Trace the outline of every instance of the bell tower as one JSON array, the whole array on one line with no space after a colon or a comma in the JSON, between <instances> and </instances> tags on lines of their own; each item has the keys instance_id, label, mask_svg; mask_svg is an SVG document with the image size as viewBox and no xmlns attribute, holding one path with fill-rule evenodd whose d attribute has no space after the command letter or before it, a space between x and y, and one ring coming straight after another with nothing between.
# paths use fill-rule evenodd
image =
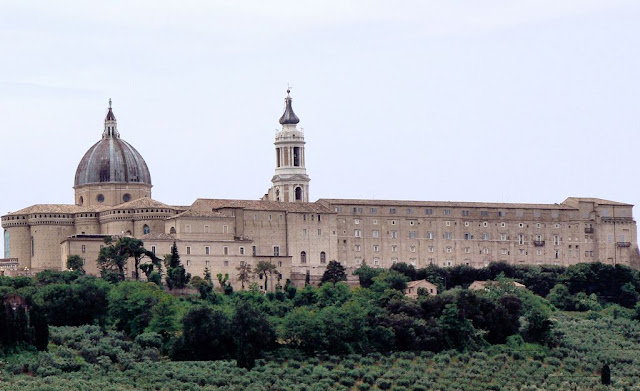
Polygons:
<instances>
[{"instance_id":1,"label":"bell tower","mask_svg":"<svg viewBox=\"0 0 640 391\"><path fill-rule=\"evenodd\" d=\"M279 121L283 128L276 133L275 141L276 163L275 174L272 179L272 186L265 198L272 201L287 202L309 202L309 185L310 179L306 172L305 163L305 143L303 131L298 129L299 118L294 113L292 107L292 99L288 88L285 100L285 110Z\"/></svg>"}]
</instances>

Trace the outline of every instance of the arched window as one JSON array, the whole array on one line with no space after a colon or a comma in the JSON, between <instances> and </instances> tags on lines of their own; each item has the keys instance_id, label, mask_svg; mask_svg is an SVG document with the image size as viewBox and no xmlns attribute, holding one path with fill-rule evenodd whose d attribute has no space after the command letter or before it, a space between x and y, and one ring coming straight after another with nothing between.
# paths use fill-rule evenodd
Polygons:
<instances>
[{"instance_id":1,"label":"arched window","mask_svg":"<svg viewBox=\"0 0 640 391\"><path fill-rule=\"evenodd\" d=\"M176 230L175 227L171 227L170 230L170 234L176 234Z\"/></svg>"},{"instance_id":2,"label":"arched window","mask_svg":"<svg viewBox=\"0 0 640 391\"><path fill-rule=\"evenodd\" d=\"M83 196L80 196L79 201L80 205L83 205L84 203Z\"/></svg>"},{"instance_id":3,"label":"arched window","mask_svg":"<svg viewBox=\"0 0 640 391\"><path fill-rule=\"evenodd\" d=\"M275 192L276 196L276 201L280 201L280 189L278 188L277 187Z\"/></svg>"},{"instance_id":4,"label":"arched window","mask_svg":"<svg viewBox=\"0 0 640 391\"><path fill-rule=\"evenodd\" d=\"M306 263L307 259L306 258L306 252L304 251L302 251L300 257L301 263Z\"/></svg>"},{"instance_id":5,"label":"arched window","mask_svg":"<svg viewBox=\"0 0 640 391\"><path fill-rule=\"evenodd\" d=\"M295 190L295 200L297 201L301 201L302 199L302 188L300 187L296 187Z\"/></svg>"},{"instance_id":6,"label":"arched window","mask_svg":"<svg viewBox=\"0 0 640 391\"><path fill-rule=\"evenodd\" d=\"M150 229L148 225L145 224L143 227L143 234L145 234L145 235L150 233Z\"/></svg>"},{"instance_id":7,"label":"arched window","mask_svg":"<svg viewBox=\"0 0 640 391\"><path fill-rule=\"evenodd\" d=\"M324 264L325 262L326 264L326 254L323 250L320 254L320 262Z\"/></svg>"}]
</instances>

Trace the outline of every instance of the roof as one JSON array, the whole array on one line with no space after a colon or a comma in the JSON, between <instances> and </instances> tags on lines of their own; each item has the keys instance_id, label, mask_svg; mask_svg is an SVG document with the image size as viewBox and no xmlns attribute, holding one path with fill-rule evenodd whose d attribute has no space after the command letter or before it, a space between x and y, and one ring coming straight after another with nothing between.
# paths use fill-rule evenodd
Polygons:
<instances>
[{"instance_id":1,"label":"roof","mask_svg":"<svg viewBox=\"0 0 640 391\"><path fill-rule=\"evenodd\" d=\"M195 218L227 218L232 216L230 216L220 212L213 212L192 210L188 210L170 217L169 219L180 218L180 217Z\"/></svg>"},{"instance_id":2,"label":"roof","mask_svg":"<svg viewBox=\"0 0 640 391\"><path fill-rule=\"evenodd\" d=\"M15 215L42 213L57 213L70 214L88 212L100 212L111 208L110 207L102 206L81 206L70 204L36 204L8 214L8 216Z\"/></svg>"},{"instance_id":3,"label":"roof","mask_svg":"<svg viewBox=\"0 0 640 391\"><path fill-rule=\"evenodd\" d=\"M260 211L282 211L298 213L333 213L329 207L320 203L295 202L291 203L287 202L265 201L259 200L239 200L217 199L203 199L199 198L192 204L192 209L198 210L203 208L207 208L211 210L216 210L228 208L235 208Z\"/></svg>"},{"instance_id":4,"label":"roof","mask_svg":"<svg viewBox=\"0 0 640 391\"><path fill-rule=\"evenodd\" d=\"M625 203L598 198L586 197L568 197L562 204L574 205L578 206L578 202L591 202L597 204L603 205L624 206L634 206L631 204Z\"/></svg>"},{"instance_id":5,"label":"roof","mask_svg":"<svg viewBox=\"0 0 640 391\"><path fill-rule=\"evenodd\" d=\"M490 280L484 281L477 280L470 284L469 289L477 289L475 290L485 289L488 285L492 285L498 283L495 281ZM518 282L514 281L508 281L507 283L519 288L526 288L526 286Z\"/></svg>"},{"instance_id":6,"label":"roof","mask_svg":"<svg viewBox=\"0 0 640 391\"><path fill-rule=\"evenodd\" d=\"M418 280L416 281L411 281L407 283L407 288L413 288L417 286L424 285L431 285L435 287L435 284L425 280Z\"/></svg>"},{"instance_id":7,"label":"roof","mask_svg":"<svg viewBox=\"0 0 640 391\"><path fill-rule=\"evenodd\" d=\"M321 199L317 201L332 204L375 206L391 206L426 207L456 207L479 208L525 209L556 209L560 210L575 209L575 207L564 204L536 204L514 203L468 202L444 201L422 201L400 200L376 200L354 199Z\"/></svg>"},{"instance_id":8,"label":"roof","mask_svg":"<svg viewBox=\"0 0 640 391\"><path fill-rule=\"evenodd\" d=\"M128 202L111 207L108 209L127 209L150 208L175 209L178 208L168 205L148 197L139 198Z\"/></svg>"},{"instance_id":9,"label":"roof","mask_svg":"<svg viewBox=\"0 0 640 391\"><path fill-rule=\"evenodd\" d=\"M151 233L141 236L140 238L143 242L146 240L175 240L175 235L171 234L159 233Z\"/></svg>"},{"instance_id":10,"label":"roof","mask_svg":"<svg viewBox=\"0 0 640 391\"><path fill-rule=\"evenodd\" d=\"M292 99L289 95L290 91L288 88L287 92L287 96L285 99L285 110L283 114L279 120L279 123L283 125L288 124L296 124L300 121L293 111L291 103Z\"/></svg>"}]
</instances>

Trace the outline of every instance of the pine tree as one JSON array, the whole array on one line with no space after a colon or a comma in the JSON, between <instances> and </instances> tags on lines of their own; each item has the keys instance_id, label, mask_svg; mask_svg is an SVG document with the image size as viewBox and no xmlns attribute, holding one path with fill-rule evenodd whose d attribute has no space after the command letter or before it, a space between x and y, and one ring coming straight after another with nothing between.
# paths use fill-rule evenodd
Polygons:
<instances>
[{"instance_id":1,"label":"pine tree","mask_svg":"<svg viewBox=\"0 0 640 391\"><path fill-rule=\"evenodd\" d=\"M165 257L165 262L167 269L166 283L170 290L184 288L189 282L191 278L191 274L186 272L184 268L181 264L176 242L174 242L171 248L171 254Z\"/></svg>"}]
</instances>

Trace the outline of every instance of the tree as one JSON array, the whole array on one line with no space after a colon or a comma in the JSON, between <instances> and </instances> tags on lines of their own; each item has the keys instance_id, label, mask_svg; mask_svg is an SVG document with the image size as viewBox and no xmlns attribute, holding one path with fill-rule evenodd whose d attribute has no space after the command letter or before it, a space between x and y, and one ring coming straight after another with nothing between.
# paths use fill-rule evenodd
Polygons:
<instances>
[{"instance_id":1,"label":"tree","mask_svg":"<svg viewBox=\"0 0 640 391\"><path fill-rule=\"evenodd\" d=\"M611 383L611 372L609 364L604 364L604 365L601 370L601 384L606 385L610 385Z\"/></svg>"},{"instance_id":2,"label":"tree","mask_svg":"<svg viewBox=\"0 0 640 391\"><path fill-rule=\"evenodd\" d=\"M240 301L236 307L232 322L233 326L233 336L236 347L236 358L238 367L250 369L255 366L255 361L263 350L273 344L275 340L275 334L264 314L248 301Z\"/></svg>"},{"instance_id":3,"label":"tree","mask_svg":"<svg viewBox=\"0 0 640 391\"><path fill-rule=\"evenodd\" d=\"M117 285L109 292L108 301L109 314L113 319L117 328L125 332L128 336L133 337L142 333L149 325L153 315L153 308L162 298L168 295L161 288L154 284L131 281L126 281Z\"/></svg>"},{"instance_id":4,"label":"tree","mask_svg":"<svg viewBox=\"0 0 640 391\"><path fill-rule=\"evenodd\" d=\"M270 262L266 261L259 261L255 269L255 273L262 278L264 278L265 283L264 284L264 290L268 292L268 277L273 275L273 274L278 272L275 265Z\"/></svg>"},{"instance_id":5,"label":"tree","mask_svg":"<svg viewBox=\"0 0 640 391\"><path fill-rule=\"evenodd\" d=\"M335 284L340 281L346 281L347 279L346 271L345 267L338 262L333 260L329 262L329 263L321 279L321 284L328 282Z\"/></svg>"},{"instance_id":6,"label":"tree","mask_svg":"<svg viewBox=\"0 0 640 391\"><path fill-rule=\"evenodd\" d=\"M227 357L233 352L234 348L232 333L232 325L228 316L221 309L213 309L207 306L201 306L189 310L183 319L183 343L180 349L173 353L173 359L198 360L213 360ZM233 324L233 329L237 326Z\"/></svg>"},{"instance_id":7,"label":"tree","mask_svg":"<svg viewBox=\"0 0 640 391\"><path fill-rule=\"evenodd\" d=\"M360 286L364 288L369 288L373 283L373 278L377 276L384 271L383 269L373 268L363 263L359 268L354 271L353 274L358 276L359 280Z\"/></svg>"},{"instance_id":8,"label":"tree","mask_svg":"<svg viewBox=\"0 0 640 391\"><path fill-rule=\"evenodd\" d=\"M77 255L69 255L67 258L67 269L77 271L83 274L85 273L84 266L84 259Z\"/></svg>"},{"instance_id":9,"label":"tree","mask_svg":"<svg viewBox=\"0 0 640 391\"><path fill-rule=\"evenodd\" d=\"M246 289L245 288L245 283L250 281L252 272L251 267L248 263L244 262L235 269L238 271L237 277L239 281L241 281L242 290Z\"/></svg>"},{"instance_id":10,"label":"tree","mask_svg":"<svg viewBox=\"0 0 640 391\"><path fill-rule=\"evenodd\" d=\"M180 258L175 240L171 248L171 254L166 256L164 260L167 270L166 283L170 290L184 288L189 282L191 278L191 274L186 272L180 261Z\"/></svg>"},{"instance_id":11,"label":"tree","mask_svg":"<svg viewBox=\"0 0 640 391\"><path fill-rule=\"evenodd\" d=\"M114 245L112 237L107 237L104 242L109 245L104 247L100 251L97 262L103 278L109 279L114 279L114 273L117 272L115 279L120 281L125 280L124 269L129 258L134 258L134 278L139 281L139 272L141 259L148 255L152 255L152 253L145 249L141 240L130 237L121 237Z\"/></svg>"}]
</instances>

